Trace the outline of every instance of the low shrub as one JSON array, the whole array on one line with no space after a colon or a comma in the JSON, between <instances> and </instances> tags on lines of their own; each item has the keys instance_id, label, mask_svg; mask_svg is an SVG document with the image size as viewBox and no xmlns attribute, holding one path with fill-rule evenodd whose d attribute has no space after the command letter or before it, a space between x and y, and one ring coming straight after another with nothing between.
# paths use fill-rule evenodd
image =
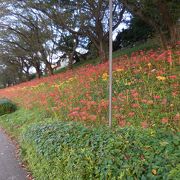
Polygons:
<instances>
[{"instance_id":1,"label":"low shrub","mask_svg":"<svg viewBox=\"0 0 180 180\"><path fill-rule=\"evenodd\" d=\"M17 107L14 103L7 99L0 99L0 116L6 114L12 113L12 112L16 111Z\"/></svg>"},{"instance_id":2,"label":"low shrub","mask_svg":"<svg viewBox=\"0 0 180 180\"><path fill-rule=\"evenodd\" d=\"M106 128L88 128L78 123L51 122L47 124L34 124L24 130L22 134L22 139L21 143L22 147L22 155L27 162L31 169L35 178L40 179L51 179L55 180L62 179L98 179L175 179L179 179L180 147L180 133L174 133L161 130L143 129L130 127L126 128L113 130L113 131Z\"/></svg>"}]
</instances>

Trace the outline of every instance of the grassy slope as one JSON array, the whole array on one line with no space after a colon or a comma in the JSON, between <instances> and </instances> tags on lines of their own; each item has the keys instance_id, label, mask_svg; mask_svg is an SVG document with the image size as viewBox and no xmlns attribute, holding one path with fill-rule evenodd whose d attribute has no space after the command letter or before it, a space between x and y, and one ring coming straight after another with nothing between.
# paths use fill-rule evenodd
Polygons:
<instances>
[{"instance_id":1,"label":"grassy slope","mask_svg":"<svg viewBox=\"0 0 180 180\"><path fill-rule=\"evenodd\" d=\"M179 104L178 97L178 83L179 79L178 72L178 51L174 50L172 55L173 61L172 67L167 60L167 52L162 51L158 52L152 51L145 53L136 54L130 58L126 57L121 57L117 58L113 65L113 123L122 127L128 125L150 127L154 127L155 126L159 128L163 127L175 130L178 128L176 120L179 116L178 111ZM49 113L52 116L62 120L69 120L89 122L94 125L105 124L107 123L108 90L107 86L108 82L108 63L105 63L94 66L88 66L76 68L72 71L63 72L57 75L25 83L18 86L7 89L1 91L0 94L4 95L17 102L22 106L30 108L31 107L43 109ZM76 89L79 91L74 91Z\"/></svg>"},{"instance_id":2,"label":"grassy slope","mask_svg":"<svg viewBox=\"0 0 180 180\"><path fill-rule=\"evenodd\" d=\"M22 130L26 125L33 123L36 123L36 119L39 122L44 121L48 122L50 118L51 119L51 115L41 109L34 109L32 113L30 112L32 111L28 111L24 110L21 106L20 111L19 109L17 113L14 113L9 115L5 115L1 118L3 126L15 137L19 137L20 136L21 128L14 128L15 125L15 127L19 127L23 126ZM157 45L153 42L152 41L150 42L136 45L135 47L127 48L113 52L113 58L116 58L121 56L126 55L130 56L133 52L136 52L140 50L148 50L157 48ZM97 65L98 64L100 59L96 58L98 59L91 59L84 61L78 63L73 66L75 69L78 68L82 67L89 64ZM68 70L66 67L56 71L55 74L63 73ZM17 120L15 121L9 121L10 119L14 119L13 118ZM22 117L18 115L22 114ZM53 121L55 120L56 122L55 118Z\"/></svg>"},{"instance_id":3,"label":"grassy slope","mask_svg":"<svg viewBox=\"0 0 180 180\"><path fill-rule=\"evenodd\" d=\"M152 41L148 42L147 42L143 44L139 44L133 47L126 48L113 52L113 58L116 58L121 56L126 55L130 56L133 52L136 52L140 50L147 50L154 49L158 48L158 45ZM76 68L84 66L90 64L97 65L100 61L100 59L98 58L94 59L90 59L85 61L82 61L73 65L73 68ZM67 67L65 67L61 69L55 71L55 74L62 73L60 72L65 72L67 69L68 71Z\"/></svg>"},{"instance_id":4,"label":"grassy slope","mask_svg":"<svg viewBox=\"0 0 180 180\"><path fill-rule=\"evenodd\" d=\"M86 179L91 177L93 179L111 179L114 177L121 179L126 179L130 177L138 179L142 178L157 179L167 178L172 179L178 179L180 170L179 163L179 136L173 124L164 124L160 123L162 117L167 116L172 122L178 111L178 97L173 98L170 93L172 89L171 85L176 85L178 79L166 79L166 81L157 81L156 75L152 75L152 80L149 81L149 77L146 72L150 71L146 64L142 63L138 68L139 74L135 74L137 79L142 78L147 83L143 84L131 84L127 86L123 79L131 80L132 73L136 68L132 67L126 72L117 72L116 80L122 79L121 86L116 86L118 93L122 92L126 93L128 89L138 89L138 93L144 98L149 96L146 92L155 93L148 99L149 106L143 105L144 113L148 108L152 109L149 115L153 123L149 129L142 129L134 124L133 126L122 129L117 128L113 131L109 130L105 127L92 129L86 128L80 124L63 122L59 122L60 116L56 113L53 114L41 109L36 108L32 111L21 109L12 114L1 116L0 123L6 130L19 140L22 150L23 157L27 162L35 177L39 179L57 179L62 176L65 179ZM27 89L24 95L33 98L33 94L28 93L36 90L37 96L45 92L46 96L51 96L51 92L58 91L45 83L42 87ZM165 69L163 76L178 75L178 70L175 64L170 70L168 64L161 62L156 64L152 62L151 69L155 68L160 72L158 68ZM67 89L76 89L77 83L70 81L61 88L59 87L59 92L66 92L64 96L66 100L69 95ZM142 116L142 109L134 112L138 114L133 119L129 118L129 122L141 123L139 121ZM103 81L100 74L93 87L100 83L105 90L107 81ZM130 101L125 107L126 111L121 112L126 114L131 113L133 108L126 109L131 105L136 103ZM118 57L123 52L116 52L113 57ZM151 98L154 96L158 99L152 100L156 103L153 106ZM164 112L164 105L160 102L167 103ZM93 98L97 98L98 95L93 94ZM168 97L166 101L162 101L164 97ZM136 92L133 91L133 96L136 96ZM129 54L131 50L126 50L129 52L123 51ZM23 93L16 88L15 91ZM82 91L80 91L81 96L84 95ZM75 101L73 106L77 106ZM122 126L124 121L120 121ZM85 126L90 126L86 122ZM143 88L147 88L145 92Z\"/></svg>"}]
</instances>

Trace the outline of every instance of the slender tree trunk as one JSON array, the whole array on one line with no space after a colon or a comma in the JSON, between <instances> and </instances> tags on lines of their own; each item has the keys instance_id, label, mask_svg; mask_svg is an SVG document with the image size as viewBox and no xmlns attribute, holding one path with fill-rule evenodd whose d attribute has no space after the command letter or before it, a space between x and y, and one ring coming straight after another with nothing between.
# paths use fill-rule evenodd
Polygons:
<instances>
[{"instance_id":1,"label":"slender tree trunk","mask_svg":"<svg viewBox=\"0 0 180 180\"><path fill-rule=\"evenodd\" d=\"M36 73L37 73L37 78L39 78L40 80L41 76L41 74L38 70Z\"/></svg>"},{"instance_id":2,"label":"slender tree trunk","mask_svg":"<svg viewBox=\"0 0 180 180\"><path fill-rule=\"evenodd\" d=\"M29 81L30 80L30 76L29 72L26 72L25 77L26 75L26 81Z\"/></svg>"},{"instance_id":3,"label":"slender tree trunk","mask_svg":"<svg viewBox=\"0 0 180 180\"><path fill-rule=\"evenodd\" d=\"M158 35L159 33L161 43L163 48L166 49L168 48L168 44L167 40L165 36L161 30L158 30Z\"/></svg>"},{"instance_id":4,"label":"slender tree trunk","mask_svg":"<svg viewBox=\"0 0 180 180\"><path fill-rule=\"evenodd\" d=\"M75 54L78 43L78 39L76 36L75 41L75 43L74 43L72 52L69 53L69 60L68 69L72 69L73 67L74 56Z\"/></svg>"},{"instance_id":5,"label":"slender tree trunk","mask_svg":"<svg viewBox=\"0 0 180 180\"><path fill-rule=\"evenodd\" d=\"M75 63L76 63L80 62L80 58L78 56L76 52L75 55Z\"/></svg>"},{"instance_id":6,"label":"slender tree trunk","mask_svg":"<svg viewBox=\"0 0 180 180\"><path fill-rule=\"evenodd\" d=\"M46 62L46 68L49 75L53 75L54 74L53 69L51 66L51 62L50 64L47 60Z\"/></svg>"},{"instance_id":7,"label":"slender tree trunk","mask_svg":"<svg viewBox=\"0 0 180 180\"><path fill-rule=\"evenodd\" d=\"M177 26L175 25L169 29L170 31L171 42L171 46L175 46L177 42L180 38L179 36L179 32Z\"/></svg>"},{"instance_id":8,"label":"slender tree trunk","mask_svg":"<svg viewBox=\"0 0 180 180\"><path fill-rule=\"evenodd\" d=\"M70 52L69 57L68 69L72 69L73 67L73 62L74 58L73 57L73 53L71 53Z\"/></svg>"},{"instance_id":9,"label":"slender tree trunk","mask_svg":"<svg viewBox=\"0 0 180 180\"><path fill-rule=\"evenodd\" d=\"M106 43L102 41L100 41L99 46L98 50L99 48L99 54L101 61L101 63L106 62L108 60L106 50Z\"/></svg>"},{"instance_id":10,"label":"slender tree trunk","mask_svg":"<svg viewBox=\"0 0 180 180\"><path fill-rule=\"evenodd\" d=\"M35 67L36 71L36 75L38 79L39 78L40 79L42 74L41 70L39 66L37 66Z\"/></svg>"},{"instance_id":11,"label":"slender tree trunk","mask_svg":"<svg viewBox=\"0 0 180 180\"><path fill-rule=\"evenodd\" d=\"M30 80L30 76L29 69L31 68L27 67L27 69L25 73L26 77L26 81L29 81Z\"/></svg>"},{"instance_id":12,"label":"slender tree trunk","mask_svg":"<svg viewBox=\"0 0 180 180\"><path fill-rule=\"evenodd\" d=\"M53 71L53 67L52 69L51 64L47 59L47 57L44 49L42 48L41 52L42 56L42 61L44 61L46 66L47 74L49 75L53 75L54 74Z\"/></svg>"}]
</instances>

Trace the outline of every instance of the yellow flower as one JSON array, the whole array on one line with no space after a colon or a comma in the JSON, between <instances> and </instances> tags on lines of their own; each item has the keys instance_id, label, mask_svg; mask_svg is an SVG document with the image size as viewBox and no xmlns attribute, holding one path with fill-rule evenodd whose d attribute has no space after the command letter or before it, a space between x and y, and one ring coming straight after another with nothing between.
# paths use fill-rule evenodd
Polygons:
<instances>
[{"instance_id":1,"label":"yellow flower","mask_svg":"<svg viewBox=\"0 0 180 180\"><path fill-rule=\"evenodd\" d=\"M150 63L148 63L148 67L151 67L152 64Z\"/></svg>"},{"instance_id":2,"label":"yellow flower","mask_svg":"<svg viewBox=\"0 0 180 180\"><path fill-rule=\"evenodd\" d=\"M72 77L74 78L69 78L68 80L69 82L72 81L76 80L76 77Z\"/></svg>"},{"instance_id":3,"label":"yellow flower","mask_svg":"<svg viewBox=\"0 0 180 180\"><path fill-rule=\"evenodd\" d=\"M157 170L156 169L152 169L152 174L155 175L157 174Z\"/></svg>"},{"instance_id":4,"label":"yellow flower","mask_svg":"<svg viewBox=\"0 0 180 180\"><path fill-rule=\"evenodd\" d=\"M108 74L106 73L105 72L102 76L102 80L105 81L108 79Z\"/></svg>"},{"instance_id":5,"label":"yellow flower","mask_svg":"<svg viewBox=\"0 0 180 180\"><path fill-rule=\"evenodd\" d=\"M159 81L163 81L167 79L166 78L162 76L158 76L156 77Z\"/></svg>"},{"instance_id":6,"label":"yellow flower","mask_svg":"<svg viewBox=\"0 0 180 180\"><path fill-rule=\"evenodd\" d=\"M126 82L125 85L129 85L129 86L133 83L129 82Z\"/></svg>"},{"instance_id":7,"label":"yellow flower","mask_svg":"<svg viewBox=\"0 0 180 180\"><path fill-rule=\"evenodd\" d=\"M32 90L34 87L34 89L38 88L38 85L34 86L31 86Z\"/></svg>"},{"instance_id":8,"label":"yellow flower","mask_svg":"<svg viewBox=\"0 0 180 180\"><path fill-rule=\"evenodd\" d=\"M116 69L116 72L121 72L125 70L122 68L118 68L120 69Z\"/></svg>"},{"instance_id":9,"label":"yellow flower","mask_svg":"<svg viewBox=\"0 0 180 180\"><path fill-rule=\"evenodd\" d=\"M61 86L61 84L56 84L51 87L56 87L57 88Z\"/></svg>"}]
</instances>

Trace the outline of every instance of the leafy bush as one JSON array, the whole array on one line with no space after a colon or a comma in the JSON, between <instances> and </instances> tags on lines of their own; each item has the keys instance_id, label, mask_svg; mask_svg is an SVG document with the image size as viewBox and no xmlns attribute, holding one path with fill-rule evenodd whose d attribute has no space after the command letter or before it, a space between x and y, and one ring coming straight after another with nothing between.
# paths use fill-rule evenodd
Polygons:
<instances>
[{"instance_id":1,"label":"leafy bush","mask_svg":"<svg viewBox=\"0 0 180 180\"><path fill-rule=\"evenodd\" d=\"M160 131L130 127L122 129L110 130L106 128L91 129L77 123L67 122L69 123L59 122L46 124L32 125L23 132L22 139L22 154L27 161L34 175L38 179L53 179L55 180L63 177L63 179L138 179L178 179L179 166L180 160L180 134L176 133Z\"/></svg>"},{"instance_id":2,"label":"leafy bush","mask_svg":"<svg viewBox=\"0 0 180 180\"><path fill-rule=\"evenodd\" d=\"M12 113L12 112L16 111L17 107L14 103L7 99L0 99L0 116L6 114Z\"/></svg>"}]
</instances>

